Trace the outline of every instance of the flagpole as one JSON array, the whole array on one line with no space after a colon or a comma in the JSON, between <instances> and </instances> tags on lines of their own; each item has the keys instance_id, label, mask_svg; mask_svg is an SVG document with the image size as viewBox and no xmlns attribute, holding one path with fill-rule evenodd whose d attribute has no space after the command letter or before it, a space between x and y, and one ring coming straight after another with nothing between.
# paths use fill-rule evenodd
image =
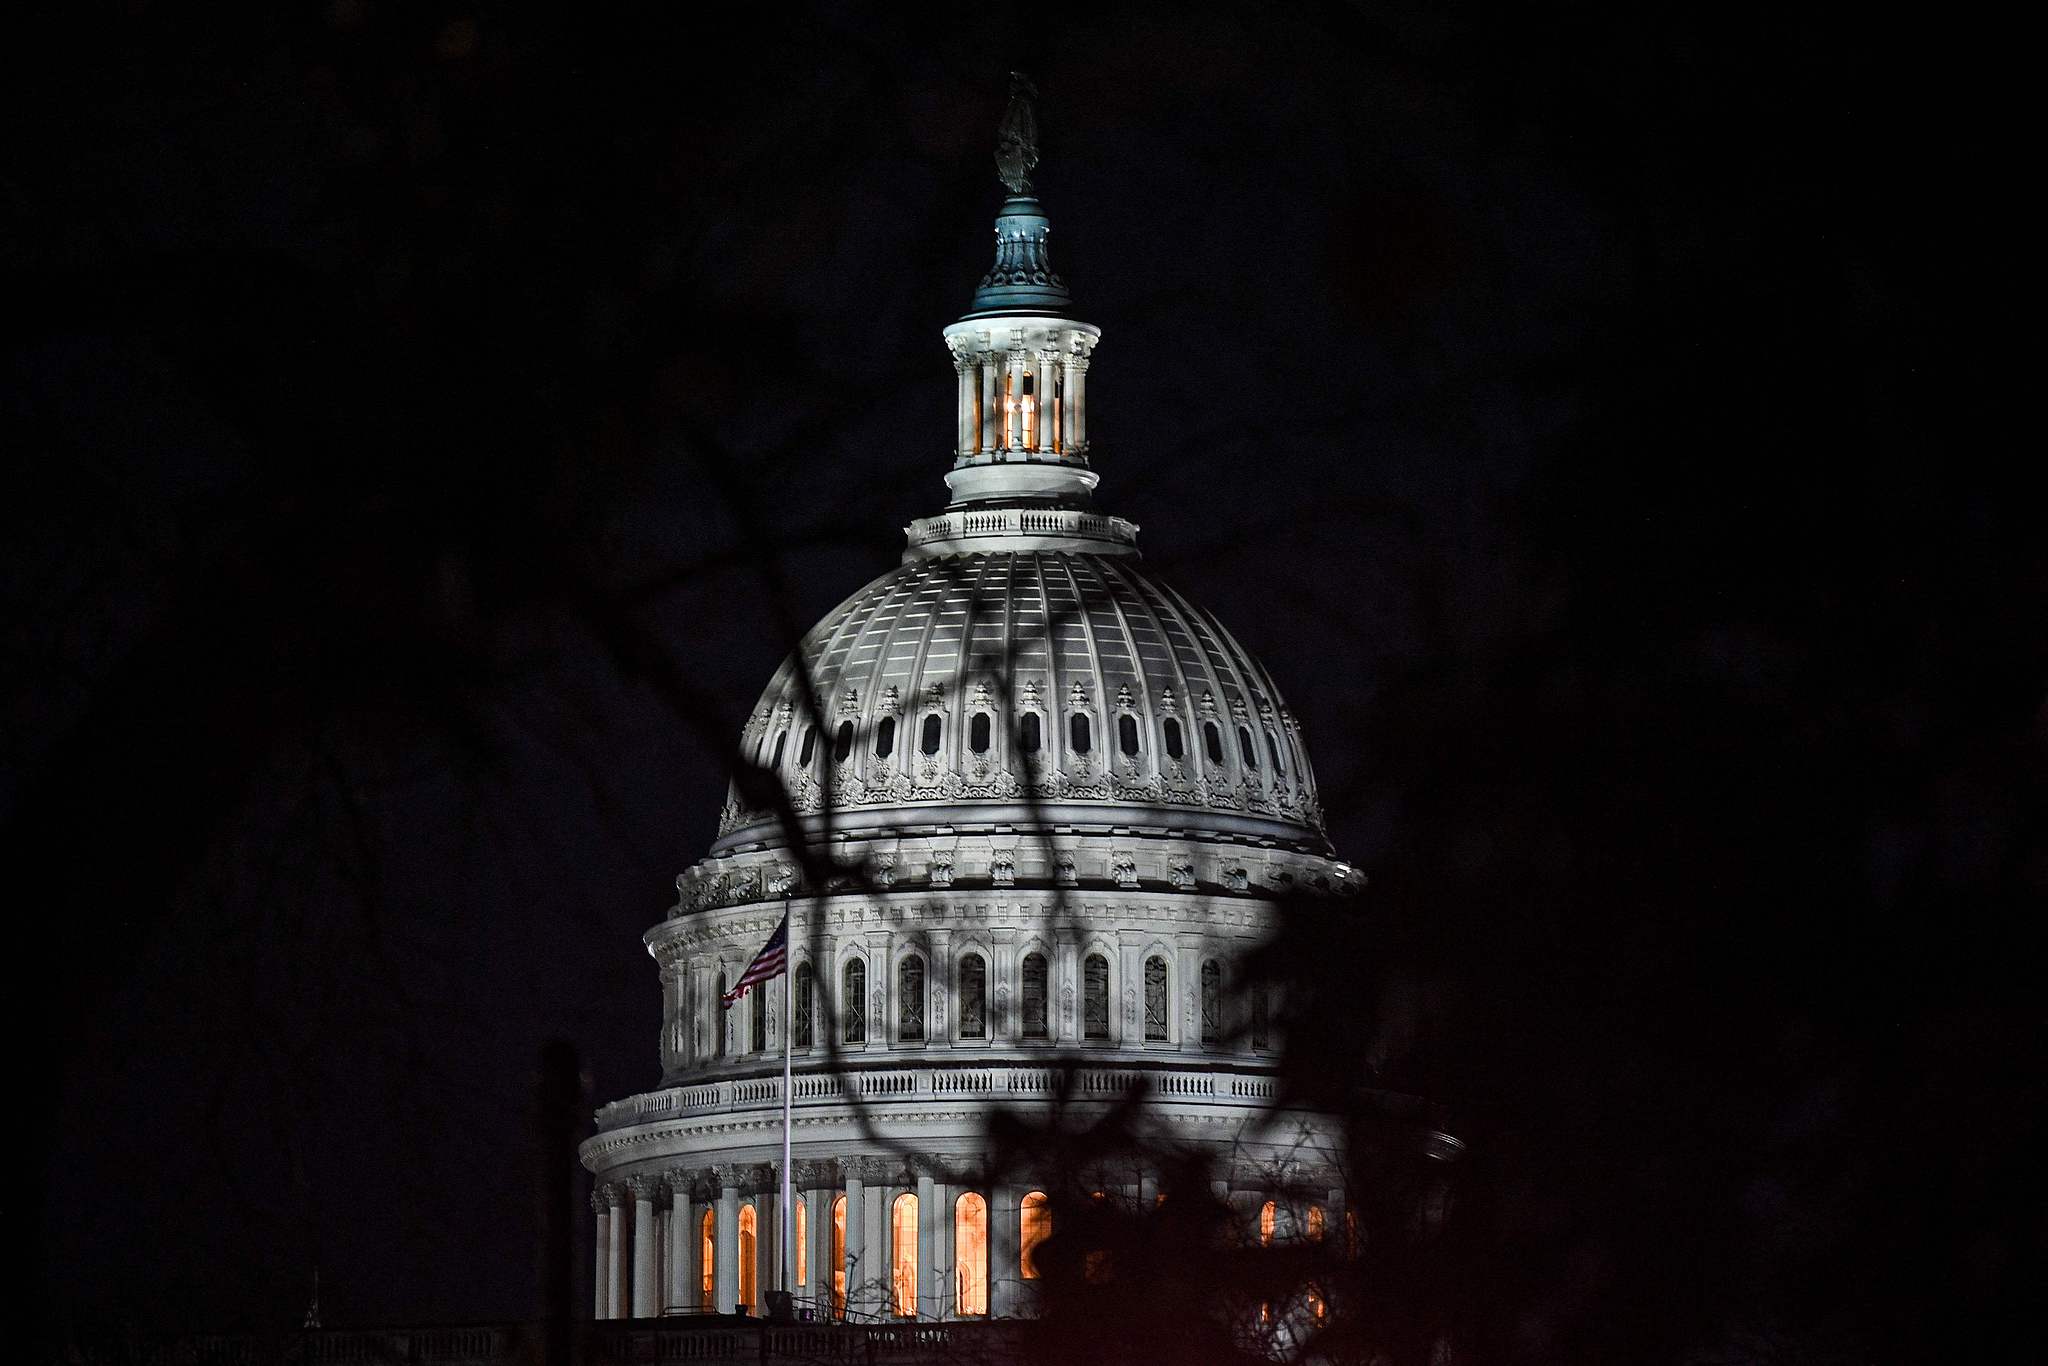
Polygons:
<instances>
[{"instance_id":1,"label":"flagpole","mask_svg":"<svg viewBox=\"0 0 2048 1366\"><path fill-rule=\"evenodd\" d=\"M785 896L785 978L783 1036L784 1050L782 1096L783 1125L781 1186L782 1238L782 1289L793 1295L795 1288L796 1250L794 1246L794 1213L792 1201L791 1142L792 1085L791 1057L794 983L794 960L788 949L787 938L792 932L789 922L789 898Z\"/></svg>"}]
</instances>

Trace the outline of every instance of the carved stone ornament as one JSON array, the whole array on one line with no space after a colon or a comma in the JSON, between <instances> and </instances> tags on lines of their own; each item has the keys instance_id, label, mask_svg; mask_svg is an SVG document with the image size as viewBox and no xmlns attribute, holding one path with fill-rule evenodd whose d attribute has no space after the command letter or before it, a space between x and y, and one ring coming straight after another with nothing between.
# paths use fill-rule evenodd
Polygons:
<instances>
[{"instance_id":1,"label":"carved stone ornament","mask_svg":"<svg viewBox=\"0 0 2048 1366\"><path fill-rule=\"evenodd\" d=\"M937 888L946 888L952 885L954 877L954 855L949 851L937 851L932 856L928 873L930 885Z\"/></svg>"},{"instance_id":2,"label":"carved stone ornament","mask_svg":"<svg viewBox=\"0 0 2048 1366\"><path fill-rule=\"evenodd\" d=\"M1073 887L1078 885L1078 875L1075 861L1071 855L1063 853L1057 856L1055 863L1055 879L1058 886L1065 887Z\"/></svg>"},{"instance_id":3,"label":"carved stone ornament","mask_svg":"<svg viewBox=\"0 0 2048 1366\"><path fill-rule=\"evenodd\" d=\"M1169 880L1172 887L1177 890L1193 890L1196 884L1195 869L1192 861L1187 859L1176 859L1169 865Z\"/></svg>"},{"instance_id":4,"label":"carved stone ornament","mask_svg":"<svg viewBox=\"0 0 2048 1366\"><path fill-rule=\"evenodd\" d=\"M1124 852L1119 852L1112 855L1111 868L1112 877L1120 888L1133 889L1139 885L1138 867L1134 855Z\"/></svg>"},{"instance_id":5,"label":"carved stone ornament","mask_svg":"<svg viewBox=\"0 0 2048 1366\"><path fill-rule=\"evenodd\" d=\"M991 857L990 874L992 884L998 887L1007 887L1014 886L1016 879L1014 856L1007 851L999 851Z\"/></svg>"},{"instance_id":6,"label":"carved stone ornament","mask_svg":"<svg viewBox=\"0 0 2048 1366\"><path fill-rule=\"evenodd\" d=\"M1226 889L1234 891L1248 891L1249 882L1247 870L1240 866L1232 866L1224 869L1223 879Z\"/></svg>"}]
</instances>

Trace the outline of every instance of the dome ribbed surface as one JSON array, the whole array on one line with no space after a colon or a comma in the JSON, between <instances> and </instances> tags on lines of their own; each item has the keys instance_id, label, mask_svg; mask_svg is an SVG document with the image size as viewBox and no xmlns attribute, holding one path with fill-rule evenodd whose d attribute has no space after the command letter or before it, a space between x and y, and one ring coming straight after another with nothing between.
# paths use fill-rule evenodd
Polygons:
<instances>
[{"instance_id":1,"label":"dome ribbed surface","mask_svg":"<svg viewBox=\"0 0 2048 1366\"><path fill-rule=\"evenodd\" d=\"M1209 615L1145 571L1134 557L1020 550L943 556L906 562L849 598L805 638L802 654L824 723L820 730L802 697L805 678L792 659L779 669L743 735L743 756L780 778L800 814L839 812L905 811L904 824L931 820L932 806L1044 804L1050 807L1151 807L1173 825L1247 831L1276 824L1320 841L1321 817L1299 730L1264 669ZM741 807L735 795L725 811L720 833L758 832L771 816Z\"/></svg>"}]
</instances>

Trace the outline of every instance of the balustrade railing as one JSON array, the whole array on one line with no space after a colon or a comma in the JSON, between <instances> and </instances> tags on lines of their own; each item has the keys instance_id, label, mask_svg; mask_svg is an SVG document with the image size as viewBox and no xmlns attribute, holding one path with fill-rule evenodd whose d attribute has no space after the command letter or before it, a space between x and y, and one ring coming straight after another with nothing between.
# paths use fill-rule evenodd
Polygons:
<instances>
[{"instance_id":1,"label":"balustrade railing","mask_svg":"<svg viewBox=\"0 0 2048 1366\"><path fill-rule=\"evenodd\" d=\"M1083 1099L1117 1099L1142 1086L1160 1099L1176 1103L1228 1105L1272 1101L1278 1093L1271 1077L1225 1072L1188 1072L1140 1067L1064 1069L1030 1064L999 1064L965 1068L921 1067L861 1070L825 1075L798 1075L792 1079L792 1105L797 1108L846 1102L849 1096L880 1102L963 1096L1049 1099L1063 1091ZM768 1077L690 1085L639 1095L606 1105L598 1113L599 1129L610 1130L661 1119L781 1106L782 1078Z\"/></svg>"}]
</instances>

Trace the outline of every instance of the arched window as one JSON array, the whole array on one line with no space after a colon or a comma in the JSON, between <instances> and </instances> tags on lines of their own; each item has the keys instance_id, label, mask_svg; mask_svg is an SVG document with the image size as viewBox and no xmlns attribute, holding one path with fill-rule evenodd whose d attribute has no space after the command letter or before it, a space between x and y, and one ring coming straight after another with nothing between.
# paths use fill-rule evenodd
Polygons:
<instances>
[{"instance_id":1,"label":"arched window","mask_svg":"<svg viewBox=\"0 0 2048 1366\"><path fill-rule=\"evenodd\" d=\"M1083 980L1083 1027L1082 1034L1084 1039L1107 1039L1109 1035L1109 969L1107 959L1099 954L1089 954L1084 963Z\"/></svg>"},{"instance_id":2,"label":"arched window","mask_svg":"<svg viewBox=\"0 0 2048 1366\"><path fill-rule=\"evenodd\" d=\"M1223 763L1224 757L1219 728L1214 721L1206 721L1203 725L1205 748L1208 759L1210 763L1219 765Z\"/></svg>"},{"instance_id":3,"label":"arched window","mask_svg":"<svg viewBox=\"0 0 2048 1366\"><path fill-rule=\"evenodd\" d=\"M1270 1246L1274 1241L1277 1228L1277 1203L1269 1199L1262 1207L1259 1214L1258 1231L1259 1241L1262 1246Z\"/></svg>"},{"instance_id":4,"label":"arched window","mask_svg":"<svg viewBox=\"0 0 2048 1366\"><path fill-rule=\"evenodd\" d=\"M987 1034L986 1007L986 961L980 954L970 954L961 959L959 971L959 1029L962 1038L985 1038Z\"/></svg>"},{"instance_id":5,"label":"arched window","mask_svg":"<svg viewBox=\"0 0 2048 1366\"><path fill-rule=\"evenodd\" d=\"M1042 1274L1036 1262L1036 1250L1051 1234L1051 1213L1049 1197L1044 1191L1030 1191L1022 1197L1020 1205L1020 1272L1023 1279L1036 1279Z\"/></svg>"},{"instance_id":6,"label":"arched window","mask_svg":"<svg viewBox=\"0 0 2048 1366\"><path fill-rule=\"evenodd\" d=\"M1090 721L1088 715L1075 713L1070 716L1070 747L1075 754L1087 754L1090 750L1091 740Z\"/></svg>"},{"instance_id":7,"label":"arched window","mask_svg":"<svg viewBox=\"0 0 2048 1366\"><path fill-rule=\"evenodd\" d=\"M954 1237L955 1241L956 1293L955 1312L962 1316L985 1316L988 1312L988 1214L985 1199L977 1193L967 1191L956 1200Z\"/></svg>"},{"instance_id":8,"label":"arched window","mask_svg":"<svg viewBox=\"0 0 2048 1366\"><path fill-rule=\"evenodd\" d=\"M1165 958L1152 955L1144 963L1144 1036L1147 1041L1165 1041L1168 1037L1168 968Z\"/></svg>"},{"instance_id":9,"label":"arched window","mask_svg":"<svg viewBox=\"0 0 2048 1366\"><path fill-rule=\"evenodd\" d=\"M830 1254L832 1309L835 1318L844 1313L846 1278L846 1229L847 1203L845 1195L841 1194L834 1199L831 1212L831 1235Z\"/></svg>"},{"instance_id":10,"label":"arched window","mask_svg":"<svg viewBox=\"0 0 2048 1366\"><path fill-rule=\"evenodd\" d=\"M792 1003L792 1030L791 1047L796 1048L810 1048L813 1044L814 981L815 973L808 962L797 965L795 976L794 997Z\"/></svg>"},{"instance_id":11,"label":"arched window","mask_svg":"<svg viewBox=\"0 0 2048 1366\"><path fill-rule=\"evenodd\" d=\"M1024 753L1037 753L1042 746L1041 723L1037 712L1025 712L1020 719L1020 747Z\"/></svg>"},{"instance_id":12,"label":"arched window","mask_svg":"<svg viewBox=\"0 0 2048 1366\"><path fill-rule=\"evenodd\" d=\"M1306 1237L1309 1242L1320 1243L1325 1235L1327 1218L1324 1210L1320 1205L1312 1204L1306 1210Z\"/></svg>"},{"instance_id":13,"label":"arched window","mask_svg":"<svg viewBox=\"0 0 2048 1366\"><path fill-rule=\"evenodd\" d=\"M718 1003L715 1023L714 1058L724 1058L727 1054L727 1038L729 1007L725 1005L724 998L727 988L727 975L721 971L716 978L717 999Z\"/></svg>"},{"instance_id":14,"label":"arched window","mask_svg":"<svg viewBox=\"0 0 2048 1366\"><path fill-rule=\"evenodd\" d=\"M1201 1042L1211 1044L1220 1042L1222 1030L1221 979L1220 964L1211 958L1202 964L1200 976Z\"/></svg>"},{"instance_id":15,"label":"arched window","mask_svg":"<svg viewBox=\"0 0 2048 1366\"><path fill-rule=\"evenodd\" d=\"M710 1312L716 1310L715 1297L716 1218L715 1209L707 1207L700 1221L700 1235L699 1258L701 1288L700 1305L703 1310Z\"/></svg>"},{"instance_id":16,"label":"arched window","mask_svg":"<svg viewBox=\"0 0 2048 1366\"><path fill-rule=\"evenodd\" d=\"M875 757L887 760L893 752L896 723L894 717L885 717L877 724L874 751Z\"/></svg>"},{"instance_id":17,"label":"arched window","mask_svg":"<svg viewBox=\"0 0 2048 1366\"><path fill-rule=\"evenodd\" d=\"M847 961L842 970L842 986L840 1007L842 1026L842 1044L866 1043L866 996L865 963L856 957Z\"/></svg>"},{"instance_id":18,"label":"arched window","mask_svg":"<svg viewBox=\"0 0 2048 1366\"><path fill-rule=\"evenodd\" d=\"M1258 767L1257 753L1248 727L1239 726L1238 731L1241 758L1244 768L1255 771Z\"/></svg>"},{"instance_id":19,"label":"arched window","mask_svg":"<svg viewBox=\"0 0 2048 1366\"><path fill-rule=\"evenodd\" d=\"M913 1042L925 1040L925 960L913 953L902 960L898 968L898 1022L897 1037L900 1041Z\"/></svg>"},{"instance_id":20,"label":"arched window","mask_svg":"<svg viewBox=\"0 0 2048 1366\"><path fill-rule=\"evenodd\" d=\"M845 762L851 754L854 737L854 723L850 720L842 720L836 734L833 749L834 762Z\"/></svg>"},{"instance_id":21,"label":"arched window","mask_svg":"<svg viewBox=\"0 0 2048 1366\"><path fill-rule=\"evenodd\" d=\"M1048 964L1045 954L1033 952L1027 954L1022 961L1020 991L1022 1037L1040 1039L1048 1037Z\"/></svg>"},{"instance_id":22,"label":"arched window","mask_svg":"<svg viewBox=\"0 0 2048 1366\"><path fill-rule=\"evenodd\" d=\"M1251 1044L1256 1050L1269 1047L1270 1032L1269 1021L1269 1006L1266 986L1262 983L1254 985L1251 991Z\"/></svg>"},{"instance_id":23,"label":"arched window","mask_svg":"<svg viewBox=\"0 0 2048 1366\"><path fill-rule=\"evenodd\" d=\"M893 1311L900 1317L915 1317L917 1311L918 1235L918 1197L914 1194L906 1193L897 1197L892 1208L891 1284Z\"/></svg>"},{"instance_id":24,"label":"arched window","mask_svg":"<svg viewBox=\"0 0 2048 1366\"><path fill-rule=\"evenodd\" d=\"M1126 756L1136 756L1139 751L1139 737L1136 718L1129 714L1121 714L1118 719L1118 737L1120 751Z\"/></svg>"},{"instance_id":25,"label":"arched window","mask_svg":"<svg viewBox=\"0 0 2048 1366\"><path fill-rule=\"evenodd\" d=\"M800 1289L808 1285L807 1202L801 1193L793 1193L793 1211L796 1284Z\"/></svg>"},{"instance_id":26,"label":"arched window","mask_svg":"<svg viewBox=\"0 0 2048 1366\"><path fill-rule=\"evenodd\" d=\"M990 746L991 726L989 714L985 712L976 712L971 719L969 743L972 752L978 754L986 753Z\"/></svg>"},{"instance_id":27,"label":"arched window","mask_svg":"<svg viewBox=\"0 0 2048 1366\"><path fill-rule=\"evenodd\" d=\"M808 768L812 762L815 748L816 731L814 726L806 725L803 732L800 747L798 762L800 767Z\"/></svg>"},{"instance_id":28,"label":"arched window","mask_svg":"<svg viewBox=\"0 0 2048 1366\"><path fill-rule=\"evenodd\" d=\"M924 720L920 747L923 754L930 756L938 754L941 745L942 723L938 714L927 714Z\"/></svg>"},{"instance_id":29,"label":"arched window","mask_svg":"<svg viewBox=\"0 0 2048 1366\"><path fill-rule=\"evenodd\" d=\"M751 1001L750 1016L750 1046L753 1051L762 1051L768 1047L767 1032L766 990L765 983L754 987L750 992Z\"/></svg>"},{"instance_id":30,"label":"arched window","mask_svg":"<svg viewBox=\"0 0 2048 1366\"><path fill-rule=\"evenodd\" d=\"M1184 756L1184 746L1181 725L1176 718L1168 717L1163 722L1164 743L1167 755L1171 760L1180 761Z\"/></svg>"},{"instance_id":31,"label":"arched window","mask_svg":"<svg viewBox=\"0 0 2048 1366\"><path fill-rule=\"evenodd\" d=\"M1268 727L1265 732L1268 743L1270 757L1276 775L1285 776L1285 766L1281 748L1275 731Z\"/></svg>"},{"instance_id":32,"label":"arched window","mask_svg":"<svg viewBox=\"0 0 2048 1366\"><path fill-rule=\"evenodd\" d=\"M770 767L780 769L783 760L788 732L785 730L778 733L775 742Z\"/></svg>"},{"instance_id":33,"label":"arched window","mask_svg":"<svg viewBox=\"0 0 2048 1366\"><path fill-rule=\"evenodd\" d=\"M737 1297L739 1306L748 1307L755 1305L758 1295L757 1238L757 1214L752 1202L741 1204L739 1213L737 1259L738 1285Z\"/></svg>"}]
</instances>

